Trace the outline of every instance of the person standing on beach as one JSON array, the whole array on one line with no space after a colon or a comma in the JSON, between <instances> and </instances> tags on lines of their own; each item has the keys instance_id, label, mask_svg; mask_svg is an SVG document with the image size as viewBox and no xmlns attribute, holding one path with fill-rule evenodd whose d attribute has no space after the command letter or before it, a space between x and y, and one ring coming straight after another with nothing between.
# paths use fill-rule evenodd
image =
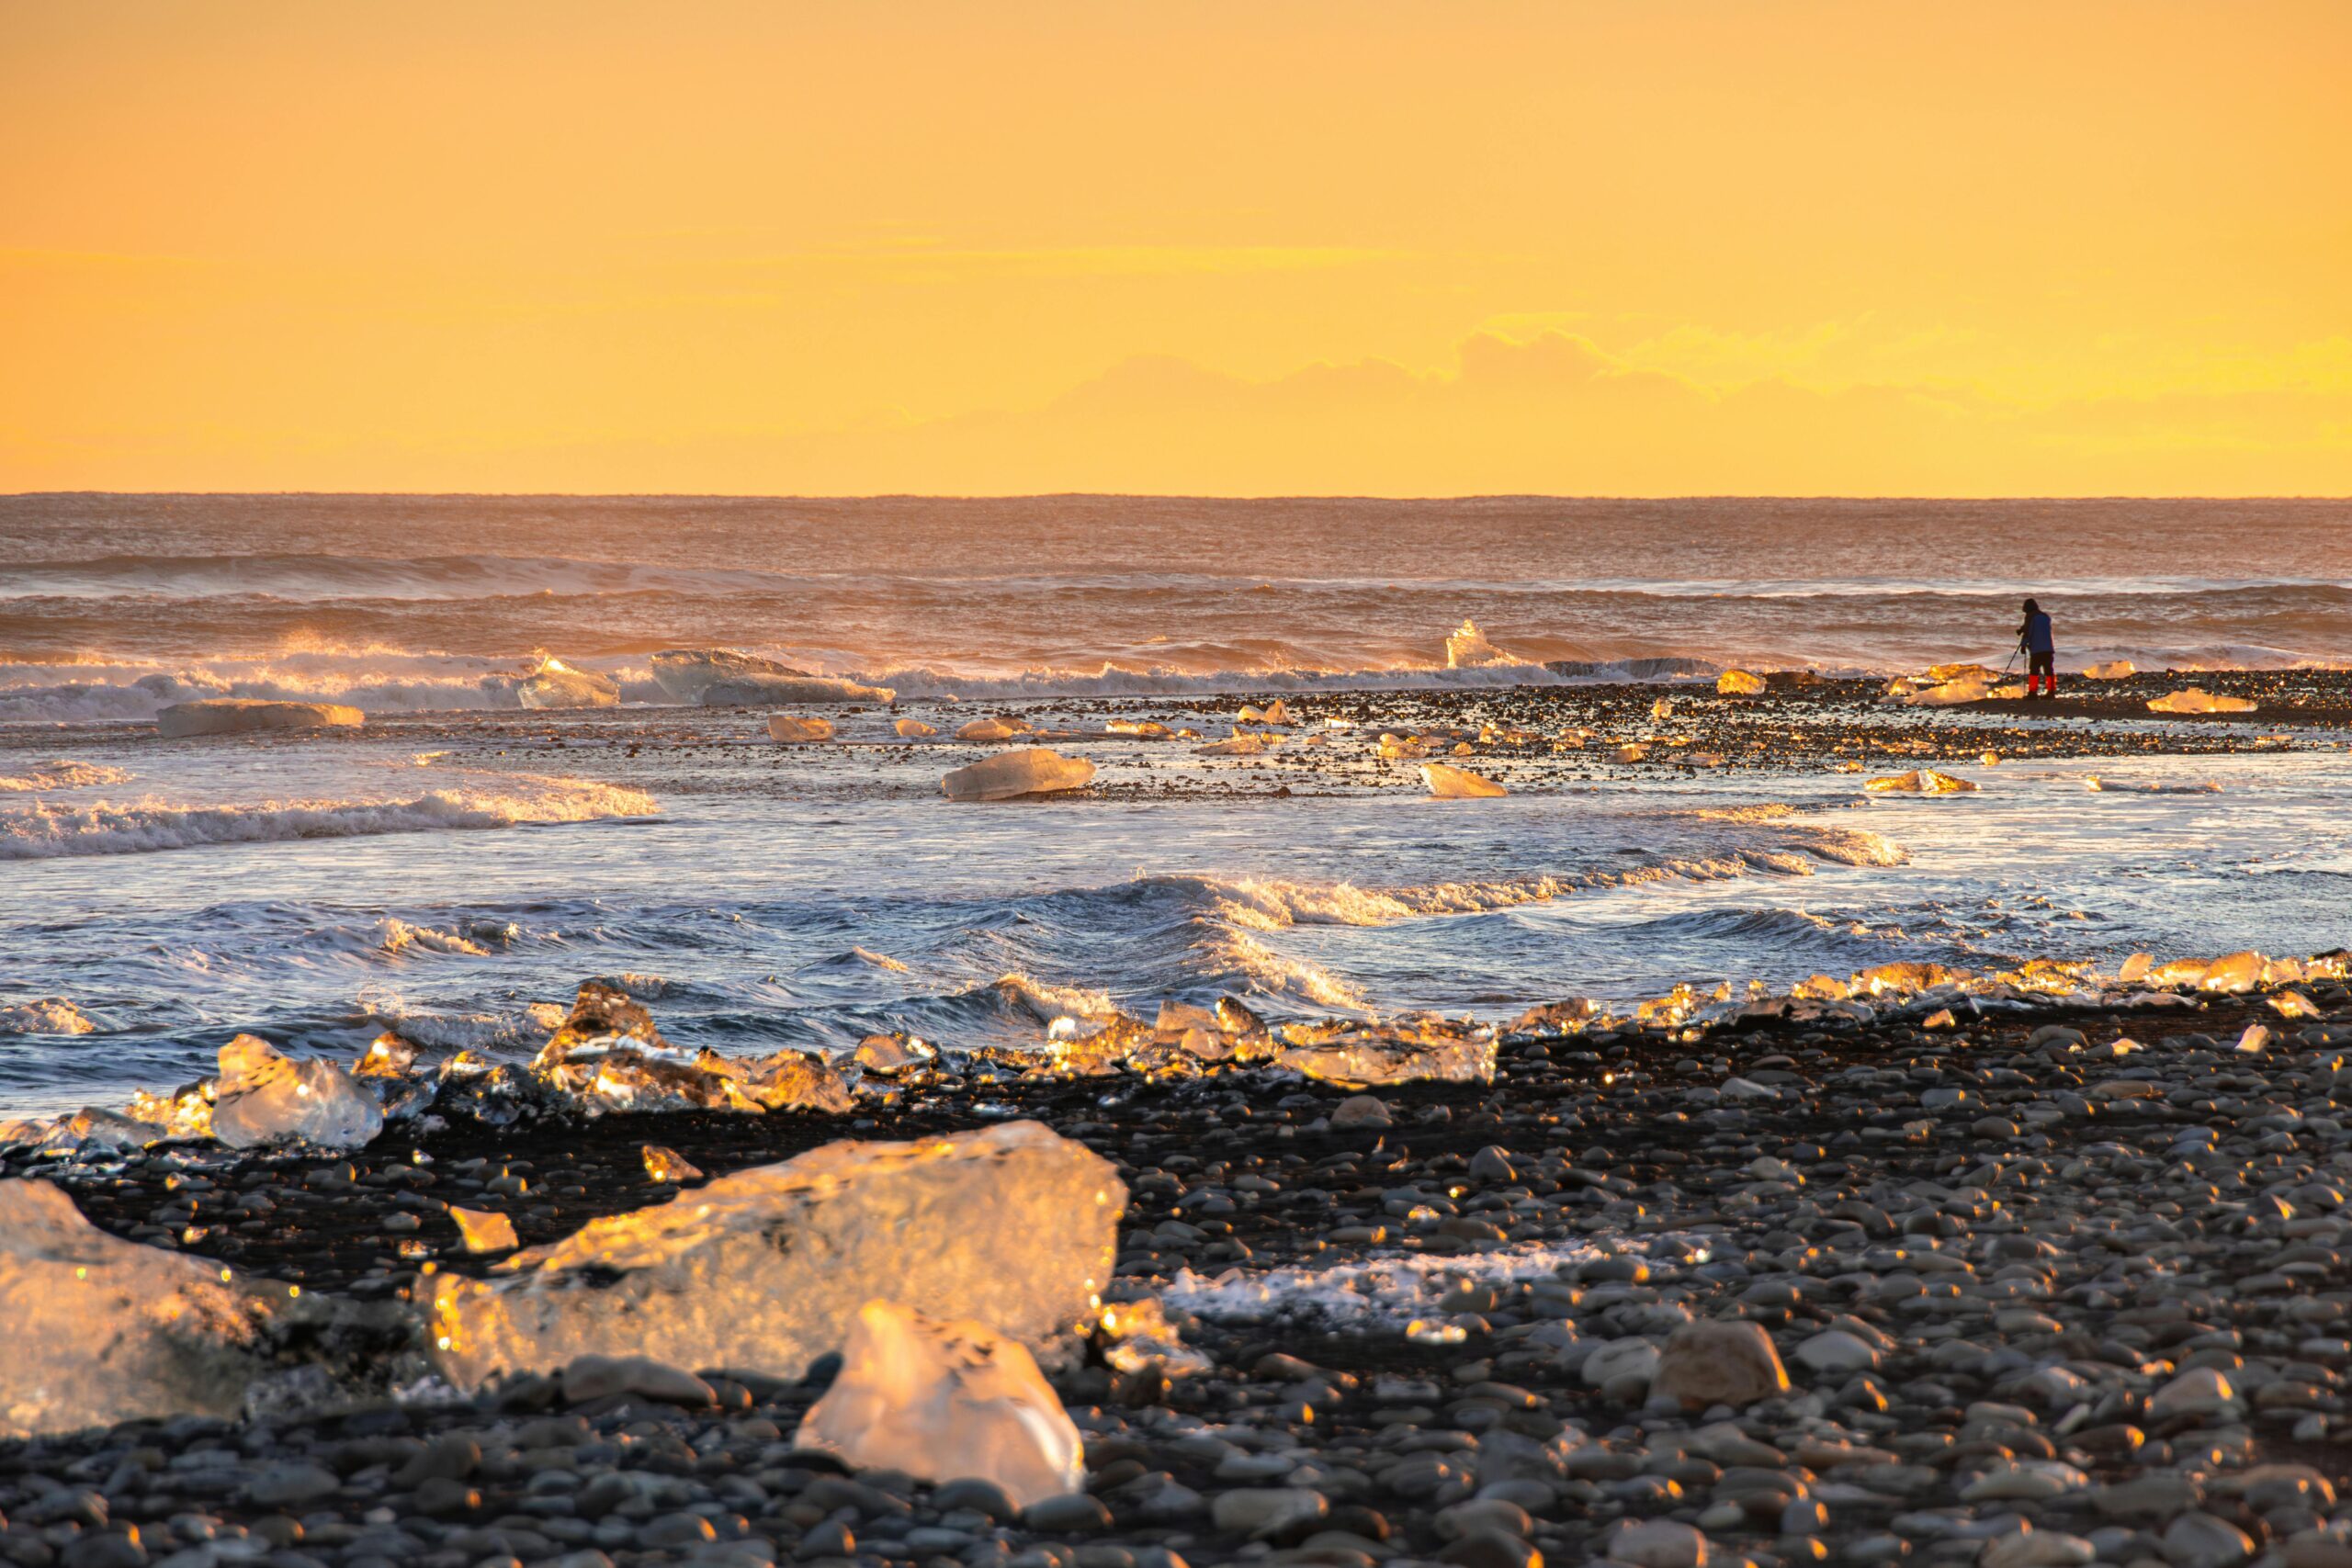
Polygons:
<instances>
[{"instance_id":1,"label":"person standing on beach","mask_svg":"<svg viewBox=\"0 0 2352 1568\"><path fill-rule=\"evenodd\" d=\"M2054 670L2054 644L2052 617L2039 606L2037 599L2028 598L2023 604L2024 619L2018 630L2020 650L2029 656L2029 673L2026 696L2030 701L2039 694L2054 699L2056 692Z\"/></svg>"}]
</instances>

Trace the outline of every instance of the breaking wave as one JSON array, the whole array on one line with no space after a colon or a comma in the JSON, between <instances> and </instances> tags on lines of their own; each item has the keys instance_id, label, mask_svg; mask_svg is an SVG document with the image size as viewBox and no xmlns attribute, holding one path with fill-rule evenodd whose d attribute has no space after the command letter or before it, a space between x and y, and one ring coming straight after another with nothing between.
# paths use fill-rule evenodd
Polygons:
<instances>
[{"instance_id":1,"label":"breaking wave","mask_svg":"<svg viewBox=\"0 0 2352 1568\"><path fill-rule=\"evenodd\" d=\"M0 775L0 793L46 792L80 788L109 786L130 782L134 775L119 768L58 758L21 774Z\"/></svg>"},{"instance_id":2,"label":"breaking wave","mask_svg":"<svg viewBox=\"0 0 2352 1568\"><path fill-rule=\"evenodd\" d=\"M85 806L44 804L0 814L0 861L140 853L220 844L268 842L459 829L479 829L650 816L661 809L652 797L634 789L586 781L519 775L503 784L443 787L406 800L318 800L182 806L152 801L120 805L103 801Z\"/></svg>"}]
</instances>

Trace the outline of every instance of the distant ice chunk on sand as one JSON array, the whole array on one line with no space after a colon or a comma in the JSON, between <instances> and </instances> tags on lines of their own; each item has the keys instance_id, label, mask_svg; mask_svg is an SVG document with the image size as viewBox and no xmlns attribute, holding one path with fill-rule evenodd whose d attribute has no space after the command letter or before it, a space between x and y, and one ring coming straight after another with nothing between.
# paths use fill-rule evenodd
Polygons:
<instances>
[{"instance_id":1,"label":"distant ice chunk on sand","mask_svg":"<svg viewBox=\"0 0 2352 1568\"><path fill-rule=\"evenodd\" d=\"M334 704L268 701L234 698L213 698L176 704L163 708L156 716L157 733L170 739L225 734L336 728L358 728L365 719L359 708Z\"/></svg>"},{"instance_id":2,"label":"distant ice chunk on sand","mask_svg":"<svg viewBox=\"0 0 2352 1568\"><path fill-rule=\"evenodd\" d=\"M88 1224L63 1191L46 1181L0 1181L0 1305L11 1339L10 1354L0 1358L0 1437L15 1438L186 1414L232 1417L240 1414L247 1384L270 1369L254 1350L272 1310L259 1293L225 1282L219 1265L116 1238Z\"/></svg>"},{"instance_id":3,"label":"distant ice chunk on sand","mask_svg":"<svg viewBox=\"0 0 2352 1568\"><path fill-rule=\"evenodd\" d=\"M900 739L925 739L937 735L935 727L910 717L898 719L894 726L895 732Z\"/></svg>"},{"instance_id":4,"label":"distant ice chunk on sand","mask_svg":"<svg viewBox=\"0 0 2352 1568\"><path fill-rule=\"evenodd\" d=\"M1196 754L1204 756L1256 756L1263 753L1266 749L1266 742L1258 735L1237 732L1225 739L1196 748Z\"/></svg>"},{"instance_id":5,"label":"distant ice chunk on sand","mask_svg":"<svg viewBox=\"0 0 2352 1568\"><path fill-rule=\"evenodd\" d=\"M1033 728L1027 721L1015 718L990 716L969 721L957 730L956 739L967 741L986 742L1002 741L1030 731Z\"/></svg>"},{"instance_id":6,"label":"distant ice chunk on sand","mask_svg":"<svg viewBox=\"0 0 2352 1568\"><path fill-rule=\"evenodd\" d=\"M2082 671L2084 678L2105 681L2120 680L2131 677L2137 672L2136 666L2131 660L2117 660L2090 665Z\"/></svg>"},{"instance_id":7,"label":"distant ice chunk on sand","mask_svg":"<svg viewBox=\"0 0 2352 1568\"><path fill-rule=\"evenodd\" d=\"M618 685L605 675L576 669L553 657L542 657L538 663L516 682L515 696L521 706L530 709L554 709L616 705L621 698Z\"/></svg>"},{"instance_id":8,"label":"distant ice chunk on sand","mask_svg":"<svg viewBox=\"0 0 2352 1568\"><path fill-rule=\"evenodd\" d=\"M380 1102L338 1065L322 1058L297 1060L287 1057L256 1035L239 1034L219 1051L219 1088L211 1119L216 1139L232 1148L249 1148L276 1143L299 1143L324 1149L348 1150L364 1146L382 1130L384 1116Z\"/></svg>"},{"instance_id":9,"label":"distant ice chunk on sand","mask_svg":"<svg viewBox=\"0 0 2352 1568\"><path fill-rule=\"evenodd\" d=\"M1767 689L1767 683L1762 676L1744 670L1725 670L1717 679L1716 689L1719 694L1746 696L1761 695Z\"/></svg>"},{"instance_id":10,"label":"distant ice chunk on sand","mask_svg":"<svg viewBox=\"0 0 2352 1568\"><path fill-rule=\"evenodd\" d=\"M1420 776L1431 795L1439 798L1455 799L1500 797L1508 793L1505 786L1462 768L1437 762L1422 762L1418 765Z\"/></svg>"},{"instance_id":11,"label":"distant ice chunk on sand","mask_svg":"<svg viewBox=\"0 0 2352 1568\"><path fill-rule=\"evenodd\" d=\"M1903 793L1942 795L1976 792L1979 787L1974 782L1932 770L1914 770L1904 773L1871 779L1865 782L1864 789L1872 794Z\"/></svg>"},{"instance_id":12,"label":"distant ice chunk on sand","mask_svg":"<svg viewBox=\"0 0 2352 1568\"><path fill-rule=\"evenodd\" d=\"M935 1483L966 1477L991 1482L1019 1508L1082 1490L1085 1476L1081 1437L1025 1347L972 1320L936 1321L893 1302L876 1300L862 1307L843 1346L841 1372L797 1428L797 1447L833 1454L854 1471L888 1469Z\"/></svg>"},{"instance_id":13,"label":"distant ice chunk on sand","mask_svg":"<svg viewBox=\"0 0 2352 1568\"><path fill-rule=\"evenodd\" d=\"M1044 747L1001 752L946 773L941 783L947 798L960 802L992 802L1085 788L1094 776L1096 767L1086 759L1064 757Z\"/></svg>"},{"instance_id":14,"label":"distant ice chunk on sand","mask_svg":"<svg viewBox=\"0 0 2352 1568\"><path fill-rule=\"evenodd\" d=\"M833 739L835 732L831 720L817 716L806 716L789 714L775 714L767 718L767 728L771 739L778 742L790 744L820 742Z\"/></svg>"},{"instance_id":15,"label":"distant ice chunk on sand","mask_svg":"<svg viewBox=\"0 0 2352 1568\"><path fill-rule=\"evenodd\" d=\"M718 681L741 676L762 675L806 679L811 672L765 658L721 649L671 649L651 654L649 662L655 681L665 694L680 703L700 704L704 691Z\"/></svg>"},{"instance_id":16,"label":"distant ice chunk on sand","mask_svg":"<svg viewBox=\"0 0 2352 1568\"><path fill-rule=\"evenodd\" d=\"M1068 1332L1092 1318L1110 1274L1126 1191L1109 1161L1038 1122L1025 1121L912 1142L834 1142L776 1165L733 1172L663 1203L593 1221L567 1239L518 1254L481 1281L441 1276L431 1306L431 1335L445 1375L468 1389L501 1370L550 1369L585 1354L648 1356L680 1367L735 1366L797 1379L819 1357L843 1348L865 1304L880 1298L943 1303L1033 1349L1060 1348Z\"/></svg>"},{"instance_id":17,"label":"distant ice chunk on sand","mask_svg":"<svg viewBox=\"0 0 2352 1568\"><path fill-rule=\"evenodd\" d=\"M703 706L763 706L834 703L889 703L895 698L894 689L865 685L846 680L828 677L747 674L728 677L709 683L700 692L699 702Z\"/></svg>"},{"instance_id":18,"label":"distant ice chunk on sand","mask_svg":"<svg viewBox=\"0 0 2352 1568\"><path fill-rule=\"evenodd\" d=\"M2250 713L2256 711L2257 705L2254 700L2208 693L2196 685L2148 702L2149 711L2164 714Z\"/></svg>"}]
</instances>

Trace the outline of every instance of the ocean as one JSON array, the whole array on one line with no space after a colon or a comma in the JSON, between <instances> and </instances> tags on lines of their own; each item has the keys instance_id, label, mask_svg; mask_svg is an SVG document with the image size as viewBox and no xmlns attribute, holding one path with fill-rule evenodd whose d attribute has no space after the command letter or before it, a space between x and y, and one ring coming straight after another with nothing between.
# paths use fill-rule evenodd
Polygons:
<instances>
[{"instance_id":1,"label":"ocean","mask_svg":"<svg viewBox=\"0 0 2352 1568\"><path fill-rule=\"evenodd\" d=\"M1909 958L1962 964L2324 949L2352 941L2352 764L2339 734L2214 756L2046 757L1981 770L1982 790L1946 799L1871 795L1815 761L1712 773L1579 765L1486 802L1431 801L1407 763L1317 773L1102 733L1107 717L1157 718L1221 738L1243 699L1344 700L1363 739L1397 705L1442 700L1475 728L1481 701L1646 678L1671 697L1729 666L1878 675L2007 655L2024 594L2054 612L2064 671L2116 660L2185 671L2352 666L2352 503L2337 502L1298 501L74 496L0 497L0 1112L54 1111L196 1079L234 1032L346 1055L388 1024L431 1048L527 1057L582 979L610 976L645 998L672 1039L736 1054L903 1029L944 1040L1035 1044L1055 1018L1236 995L1273 1017L1423 1010L1498 1019L1573 994L1626 1004L1680 984L1773 984ZM655 651L718 646L897 690L896 710L831 708L842 739L820 749L771 744L759 710L680 706L651 672ZM991 807L948 803L939 775L978 754L953 728L1014 705L1102 769L1085 797ZM365 710L365 728L326 735L164 741L151 722L164 705L219 694L335 701ZM528 678L545 657L612 682L616 706L529 709ZM901 740L895 716L936 725L940 739Z\"/></svg>"}]
</instances>

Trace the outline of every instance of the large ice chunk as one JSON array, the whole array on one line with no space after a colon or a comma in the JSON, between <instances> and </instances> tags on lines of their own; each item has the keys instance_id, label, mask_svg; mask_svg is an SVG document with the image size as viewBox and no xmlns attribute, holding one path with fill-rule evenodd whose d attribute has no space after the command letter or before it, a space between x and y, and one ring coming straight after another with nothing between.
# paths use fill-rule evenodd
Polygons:
<instances>
[{"instance_id":1,"label":"large ice chunk","mask_svg":"<svg viewBox=\"0 0 2352 1568\"><path fill-rule=\"evenodd\" d=\"M242 1033L219 1050L219 1089L211 1117L214 1137L230 1147L243 1148L293 1141L328 1149L353 1149L365 1145L381 1131L385 1117L379 1101L338 1065L322 1058L297 1060L282 1055L265 1040Z\"/></svg>"},{"instance_id":2,"label":"large ice chunk","mask_svg":"<svg viewBox=\"0 0 2352 1568\"><path fill-rule=\"evenodd\" d=\"M357 728L365 719L359 708L341 705L220 698L186 702L164 707L156 716L158 734L170 739L221 734L331 728Z\"/></svg>"},{"instance_id":3,"label":"large ice chunk","mask_svg":"<svg viewBox=\"0 0 2352 1568\"><path fill-rule=\"evenodd\" d=\"M2254 700L2209 693L2199 687L2193 686L2150 701L2147 707L2153 712L2169 714L2247 713L2256 711L2257 705Z\"/></svg>"},{"instance_id":4,"label":"large ice chunk","mask_svg":"<svg viewBox=\"0 0 2352 1568\"><path fill-rule=\"evenodd\" d=\"M1096 767L1085 759L1064 757L1046 748L1032 748L996 754L945 774L941 784L950 800L989 802L1084 788L1093 777Z\"/></svg>"},{"instance_id":5,"label":"large ice chunk","mask_svg":"<svg viewBox=\"0 0 2352 1568\"><path fill-rule=\"evenodd\" d=\"M763 675L805 679L810 672L765 658L721 649L673 649L653 653L649 661L654 679L665 694L681 703L698 704L706 689L718 681L739 676Z\"/></svg>"},{"instance_id":6,"label":"large ice chunk","mask_svg":"<svg viewBox=\"0 0 2352 1568\"><path fill-rule=\"evenodd\" d=\"M698 701L704 706L760 706L843 702L891 703L895 695L895 689L865 685L843 679L827 677L743 674L715 681L703 689Z\"/></svg>"},{"instance_id":7,"label":"large ice chunk","mask_svg":"<svg viewBox=\"0 0 2352 1568\"><path fill-rule=\"evenodd\" d=\"M1081 1438L1025 1348L971 1320L935 1321L896 1303L877 1300L864 1305L849 1333L839 1375L797 1429L797 1446L833 1454L855 1470L893 1469L933 1483L969 1477L992 1482L1018 1508L1080 1490L1085 1480Z\"/></svg>"},{"instance_id":8,"label":"large ice chunk","mask_svg":"<svg viewBox=\"0 0 2352 1568\"><path fill-rule=\"evenodd\" d=\"M443 1276L431 1306L437 1357L451 1381L470 1388L497 1371L558 1367L582 1354L644 1355L679 1366L732 1366L796 1378L817 1358L843 1347L861 1307L877 1298L928 1303L981 1322L1035 1349L1050 1345L1093 1313L1111 1271L1125 1190L1108 1161L1035 1122L1015 1122L975 1132L906 1143L836 1141L783 1163L730 1173L665 1203L591 1222L570 1238L516 1255L484 1281Z\"/></svg>"},{"instance_id":9,"label":"large ice chunk","mask_svg":"<svg viewBox=\"0 0 2352 1568\"><path fill-rule=\"evenodd\" d=\"M1748 696L1764 694L1768 684L1762 676L1747 671L1733 669L1724 671L1717 679L1716 689L1719 694Z\"/></svg>"},{"instance_id":10,"label":"large ice chunk","mask_svg":"<svg viewBox=\"0 0 2352 1568\"><path fill-rule=\"evenodd\" d=\"M542 657L534 668L518 680L515 689L516 699L524 708L545 709L610 706L620 701L619 686L608 677L595 672L575 669L552 657Z\"/></svg>"},{"instance_id":11,"label":"large ice chunk","mask_svg":"<svg viewBox=\"0 0 2352 1568\"><path fill-rule=\"evenodd\" d=\"M6 1324L12 1348L0 1361L0 1437L12 1438L183 1414L232 1416L240 1412L245 1385L266 1369L250 1350L270 1312L265 1297L224 1281L218 1266L110 1236L86 1222L62 1190L45 1181L0 1181L0 1321Z\"/></svg>"},{"instance_id":12,"label":"large ice chunk","mask_svg":"<svg viewBox=\"0 0 2352 1568\"><path fill-rule=\"evenodd\" d=\"M1437 762L1422 762L1418 765L1423 781L1432 795L1441 798L1487 798L1504 796L1508 792L1503 785L1462 768Z\"/></svg>"}]
</instances>

